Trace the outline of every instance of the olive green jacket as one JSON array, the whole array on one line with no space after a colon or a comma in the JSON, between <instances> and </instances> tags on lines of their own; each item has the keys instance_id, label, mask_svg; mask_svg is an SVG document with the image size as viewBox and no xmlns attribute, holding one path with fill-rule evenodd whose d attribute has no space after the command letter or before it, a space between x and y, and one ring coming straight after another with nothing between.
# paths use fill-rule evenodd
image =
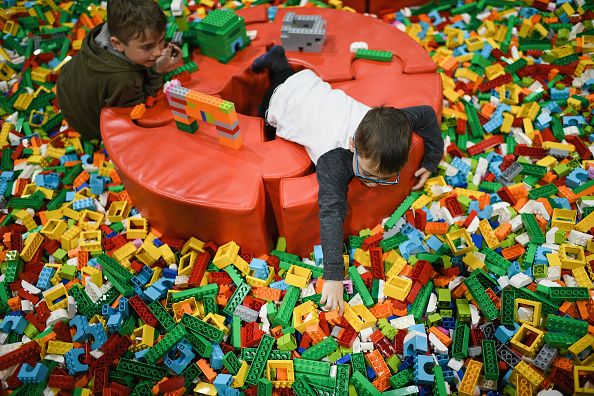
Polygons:
<instances>
[{"instance_id":1,"label":"olive green jacket","mask_svg":"<svg viewBox=\"0 0 594 396\"><path fill-rule=\"evenodd\" d=\"M97 44L95 39L101 32L103 24L91 30L84 39L80 52L62 68L57 85L58 102L64 117L72 128L87 139L100 138L100 112L103 107L130 107L145 101L148 96L154 96L163 84L162 76L151 69L135 64L126 57L116 55L108 49Z\"/></svg>"}]
</instances>

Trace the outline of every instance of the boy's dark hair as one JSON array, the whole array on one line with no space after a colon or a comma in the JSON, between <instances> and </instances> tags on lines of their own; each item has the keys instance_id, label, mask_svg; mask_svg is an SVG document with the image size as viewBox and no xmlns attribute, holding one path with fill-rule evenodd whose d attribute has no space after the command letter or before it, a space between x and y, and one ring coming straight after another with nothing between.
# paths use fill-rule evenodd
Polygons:
<instances>
[{"instance_id":1,"label":"boy's dark hair","mask_svg":"<svg viewBox=\"0 0 594 396\"><path fill-rule=\"evenodd\" d=\"M167 19L163 11L157 2L153 0L109 0L107 8L107 20L110 34L119 39L122 43L127 45L130 40L144 37L146 30L153 31L160 33L164 32L167 24Z\"/></svg>"},{"instance_id":2,"label":"boy's dark hair","mask_svg":"<svg viewBox=\"0 0 594 396\"><path fill-rule=\"evenodd\" d=\"M412 130L409 122L405 114L402 110L391 107L385 107L381 106L372 108L363 118L356 131L355 136L355 146L360 157L365 158L370 161L370 165L378 167L378 171L383 175L390 175L396 173L404 166L408 159L412 135Z\"/></svg>"}]
</instances>

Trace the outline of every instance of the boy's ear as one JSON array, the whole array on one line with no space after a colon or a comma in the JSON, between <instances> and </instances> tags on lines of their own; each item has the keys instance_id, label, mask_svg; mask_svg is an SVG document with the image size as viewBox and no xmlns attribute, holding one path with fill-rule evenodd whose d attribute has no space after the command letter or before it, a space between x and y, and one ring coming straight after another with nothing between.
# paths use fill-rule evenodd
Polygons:
<instances>
[{"instance_id":1,"label":"boy's ear","mask_svg":"<svg viewBox=\"0 0 594 396\"><path fill-rule=\"evenodd\" d=\"M111 43L115 50L119 52L123 52L124 50L124 45L117 37L113 36L111 36Z\"/></svg>"},{"instance_id":2,"label":"boy's ear","mask_svg":"<svg viewBox=\"0 0 594 396\"><path fill-rule=\"evenodd\" d=\"M349 143L350 151L353 152L354 152L354 141L353 137L349 137Z\"/></svg>"}]
</instances>

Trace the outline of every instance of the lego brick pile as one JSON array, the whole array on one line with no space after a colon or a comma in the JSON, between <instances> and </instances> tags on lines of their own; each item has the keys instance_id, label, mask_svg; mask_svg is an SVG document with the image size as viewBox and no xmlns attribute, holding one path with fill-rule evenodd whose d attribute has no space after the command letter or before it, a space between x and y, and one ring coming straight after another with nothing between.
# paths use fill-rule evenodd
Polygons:
<instances>
[{"instance_id":1,"label":"lego brick pile","mask_svg":"<svg viewBox=\"0 0 594 396\"><path fill-rule=\"evenodd\" d=\"M543 389L555 389L551 394L594 394L594 271L594 174L592 110L594 99L594 43L593 6L582 0L514 2L487 0L468 2L447 1L380 15L425 46L442 72L444 85L443 127L447 150L438 175L428 181L423 192L410 195L383 224L349 238L345 315L319 310L323 258L317 245L309 259L286 253L281 239L270 255L258 258L229 241L178 240L159 234L135 211L110 161L97 146L60 127L61 118L52 89L62 63L78 49L86 31L105 17L97 2L79 1L57 4L50 0L21 3L5 0L1 11L0 94L1 133L0 188L2 192L0 306L0 381L13 395L92 394L121 395L349 395L476 394L534 394ZM193 6L193 15L205 15L205 6Z\"/></svg>"}]
</instances>

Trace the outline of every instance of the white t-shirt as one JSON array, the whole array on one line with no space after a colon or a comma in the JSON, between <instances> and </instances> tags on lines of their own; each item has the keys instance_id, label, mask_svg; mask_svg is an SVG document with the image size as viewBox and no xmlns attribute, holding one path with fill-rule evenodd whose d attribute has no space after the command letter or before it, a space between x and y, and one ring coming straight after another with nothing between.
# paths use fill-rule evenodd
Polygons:
<instances>
[{"instance_id":1,"label":"white t-shirt","mask_svg":"<svg viewBox=\"0 0 594 396\"><path fill-rule=\"evenodd\" d=\"M271 98L269 107L266 117L268 123L276 128L276 135L285 139L303 145L315 165L319 157L327 152L339 147L350 149L349 137L353 137L358 126L363 118L370 108L354 99L341 90L332 88L329 84L320 79L313 71L306 69L291 76L275 90Z\"/></svg>"}]
</instances>

